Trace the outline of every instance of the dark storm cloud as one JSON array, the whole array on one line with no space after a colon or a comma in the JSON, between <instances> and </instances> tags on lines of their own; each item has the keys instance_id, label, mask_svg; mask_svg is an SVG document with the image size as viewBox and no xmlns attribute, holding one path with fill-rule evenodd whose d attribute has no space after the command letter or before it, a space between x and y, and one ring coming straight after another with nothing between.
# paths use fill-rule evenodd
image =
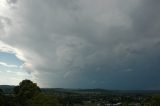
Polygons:
<instances>
[{"instance_id":1,"label":"dark storm cloud","mask_svg":"<svg viewBox=\"0 0 160 106\"><path fill-rule=\"evenodd\" d=\"M18 49L23 54L25 63L24 68L33 74L33 79L38 81L42 86L78 88L95 88L124 89L152 89L160 87L158 84L159 77L158 76L160 67L158 66L160 54L160 38L159 34L160 21L160 17L159 13L160 9L158 0L136 0L132 1L124 0L99 0L101 1L93 0L54 0L38 1L24 0L24 1L17 1L18 9L13 11L14 21L11 17L13 24L10 29L5 38L2 38L2 41Z\"/></svg>"}]
</instances>

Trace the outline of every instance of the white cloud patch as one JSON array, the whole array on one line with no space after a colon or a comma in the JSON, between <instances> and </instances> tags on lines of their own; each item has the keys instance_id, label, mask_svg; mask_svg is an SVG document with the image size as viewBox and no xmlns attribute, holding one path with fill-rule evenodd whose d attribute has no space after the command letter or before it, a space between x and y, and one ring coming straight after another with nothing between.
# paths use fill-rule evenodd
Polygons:
<instances>
[{"instance_id":1,"label":"white cloud patch","mask_svg":"<svg viewBox=\"0 0 160 106\"><path fill-rule=\"evenodd\" d=\"M2 62L0 62L0 65L11 68L18 68L18 66L16 65L12 65Z\"/></svg>"}]
</instances>

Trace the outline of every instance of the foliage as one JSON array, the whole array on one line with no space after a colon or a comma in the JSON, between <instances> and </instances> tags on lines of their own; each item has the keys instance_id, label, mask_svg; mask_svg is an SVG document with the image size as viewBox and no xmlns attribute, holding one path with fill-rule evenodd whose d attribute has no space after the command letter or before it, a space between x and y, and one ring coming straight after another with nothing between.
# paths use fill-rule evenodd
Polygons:
<instances>
[{"instance_id":1,"label":"foliage","mask_svg":"<svg viewBox=\"0 0 160 106\"><path fill-rule=\"evenodd\" d=\"M15 99L15 105L13 106L60 106L57 100L52 96L47 95L42 93L41 92L40 88L36 85L38 84L31 82L33 81L28 80L24 80L18 84L20 85L18 87L17 85L14 89Z\"/></svg>"},{"instance_id":2,"label":"foliage","mask_svg":"<svg viewBox=\"0 0 160 106\"><path fill-rule=\"evenodd\" d=\"M38 84L31 82L33 81L27 80L22 80L24 81L20 82L19 86L15 87L14 91L15 93L16 94L22 98L26 99L30 99L31 98L36 94L40 92L40 88L36 85Z\"/></svg>"},{"instance_id":3,"label":"foliage","mask_svg":"<svg viewBox=\"0 0 160 106\"><path fill-rule=\"evenodd\" d=\"M57 99L52 96L41 93L38 94L31 99L28 103L31 104L28 106L60 106L60 105L57 100Z\"/></svg>"},{"instance_id":4,"label":"foliage","mask_svg":"<svg viewBox=\"0 0 160 106\"><path fill-rule=\"evenodd\" d=\"M126 102L125 102L121 105L124 106L128 106L130 105Z\"/></svg>"},{"instance_id":5,"label":"foliage","mask_svg":"<svg viewBox=\"0 0 160 106\"><path fill-rule=\"evenodd\" d=\"M38 84L31 82L33 81L28 80L24 80L18 84L20 85L18 87L17 85L14 89L14 92L16 97L17 103L18 101L21 105L26 106L28 100L29 100L37 94L40 93L40 88L36 85Z\"/></svg>"},{"instance_id":6,"label":"foliage","mask_svg":"<svg viewBox=\"0 0 160 106\"><path fill-rule=\"evenodd\" d=\"M1 90L0 88L0 94L4 93L3 92L2 88Z\"/></svg>"},{"instance_id":7,"label":"foliage","mask_svg":"<svg viewBox=\"0 0 160 106\"><path fill-rule=\"evenodd\" d=\"M160 95L153 95L150 99L146 99L146 101L144 101L144 106L160 106Z\"/></svg>"},{"instance_id":8,"label":"foliage","mask_svg":"<svg viewBox=\"0 0 160 106\"><path fill-rule=\"evenodd\" d=\"M55 93L56 97L42 93L40 89L37 85L37 84L29 80L23 80L23 81L19 83L20 84L13 89L14 93L12 94L4 94L3 90L0 89L0 106L63 106L83 106L81 105L88 106L93 106L97 104L95 103L99 103L99 100L103 105L103 100L107 99L109 103L117 103L119 100L122 104L122 106L130 106L132 102L139 103L143 106L160 106L160 95L148 95L140 96L140 97L135 95L130 97L122 95L114 96L109 96L107 93L107 98L105 95L99 94L93 94L93 95L89 93L90 94L68 93L56 94ZM90 99L91 101L91 103L84 104L86 103L83 101L89 101ZM92 101L91 99L92 95L93 96Z\"/></svg>"},{"instance_id":9,"label":"foliage","mask_svg":"<svg viewBox=\"0 0 160 106\"><path fill-rule=\"evenodd\" d=\"M0 95L0 106L5 106L5 100L3 95L1 93Z\"/></svg>"},{"instance_id":10,"label":"foliage","mask_svg":"<svg viewBox=\"0 0 160 106\"><path fill-rule=\"evenodd\" d=\"M151 104L153 106L159 106L160 104L160 95L154 95L153 97L152 95Z\"/></svg>"}]
</instances>

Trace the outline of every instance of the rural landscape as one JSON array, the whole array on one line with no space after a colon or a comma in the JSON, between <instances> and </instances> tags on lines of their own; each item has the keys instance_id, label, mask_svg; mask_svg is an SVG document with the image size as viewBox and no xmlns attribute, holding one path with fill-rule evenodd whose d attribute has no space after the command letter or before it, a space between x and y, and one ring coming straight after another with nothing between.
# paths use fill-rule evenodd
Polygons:
<instances>
[{"instance_id":1,"label":"rural landscape","mask_svg":"<svg viewBox=\"0 0 160 106\"><path fill-rule=\"evenodd\" d=\"M0 0L0 106L160 106L160 0Z\"/></svg>"},{"instance_id":2,"label":"rural landscape","mask_svg":"<svg viewBox=\"0 0 160 106\"><path fill-rule=\"evenodd\" d=\"M53 88L39 88L37 84L29 80L22 80L24 81L20 82L18 86L10 86L4 85L0 86L0 106L160 106L160 91L119 91L100 89L73 89Z\"/></svg>"}]
</instances>

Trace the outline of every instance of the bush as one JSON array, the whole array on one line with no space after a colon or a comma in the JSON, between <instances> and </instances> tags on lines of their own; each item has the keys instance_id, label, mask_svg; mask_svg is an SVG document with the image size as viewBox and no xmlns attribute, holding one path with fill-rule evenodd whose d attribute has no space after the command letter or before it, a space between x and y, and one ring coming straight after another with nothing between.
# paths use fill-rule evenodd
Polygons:
<instances>
[{"instance_id":1,"label":"bush","mask_svg":"<svg viewBox=\"0 0 160 106\"><path fill-rule=\"evenodd\" d=\"M60 106L60 105L57 100L57 99L52 96L47 95L42 93L40 93L35 96L29 101L28 102L28 106Z\"/></svg>"}]
</instances>

